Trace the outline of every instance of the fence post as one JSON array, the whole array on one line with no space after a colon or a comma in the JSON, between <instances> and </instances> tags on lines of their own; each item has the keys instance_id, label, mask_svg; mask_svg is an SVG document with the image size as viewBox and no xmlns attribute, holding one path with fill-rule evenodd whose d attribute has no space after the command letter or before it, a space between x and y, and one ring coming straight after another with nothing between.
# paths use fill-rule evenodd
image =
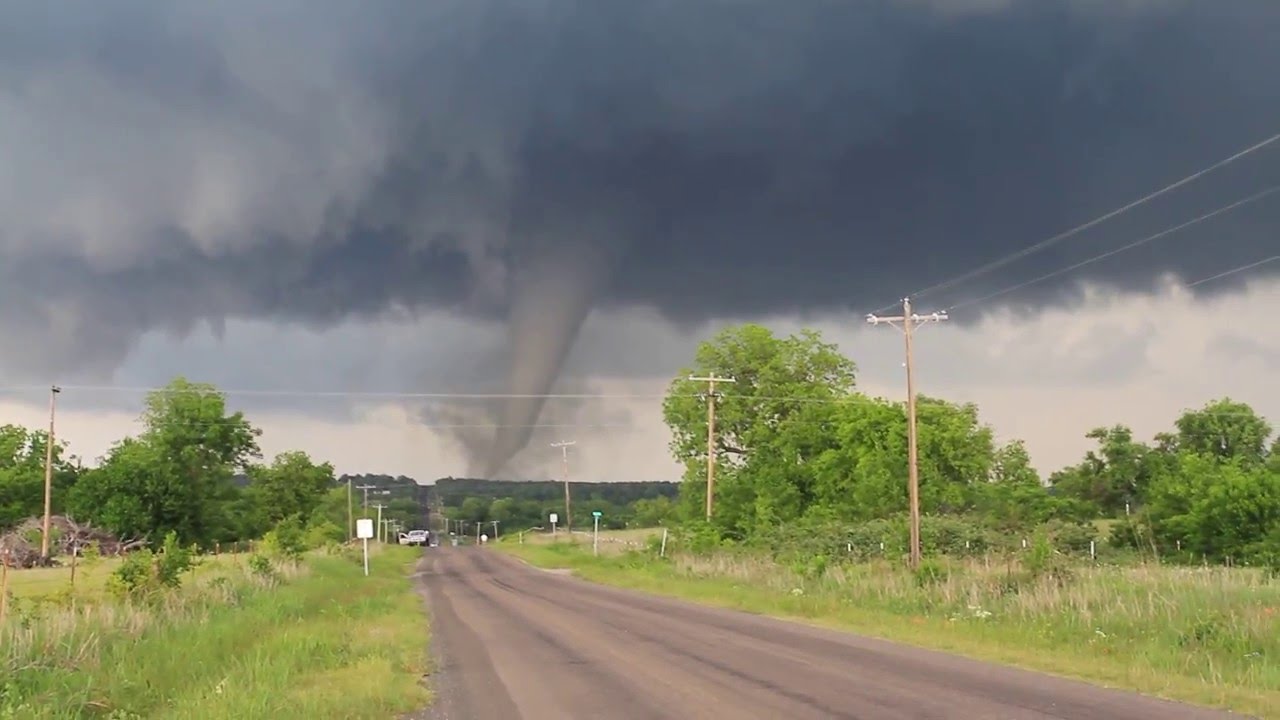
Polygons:
<instances>
[{"instance_id":1,"label":"fence post","mask_svg":"<svg viewBox=\"0 0 1280 720\"><path fill-rule=\"evenodd\" d=\"M668 529L664 526L663 531L660 552L660 557L665 558L665 551L667 543Z\"/></svg>"}]
</instances>

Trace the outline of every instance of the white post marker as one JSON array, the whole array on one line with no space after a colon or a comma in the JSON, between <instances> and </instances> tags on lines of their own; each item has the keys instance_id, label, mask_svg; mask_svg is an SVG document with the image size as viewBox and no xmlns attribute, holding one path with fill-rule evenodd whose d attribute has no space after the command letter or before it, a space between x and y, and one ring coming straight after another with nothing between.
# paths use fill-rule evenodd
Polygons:
<instances>
[{"instance_id":1,"label":"white post marker","mask_svg":"<svg viewBox=\"0 0 1280 720\"><path fill-rule=\"evenodd\" d=\"M592 513L594 522L593 541L593 555L598 555L598 537L599 523L602 513L599 511L593 511Z\"/></svg>"},{"instance_id":2,"label":"white post marker","mask_svg":"<svg viewBox=\"0 0 1280 720\"><path fill-rule=\"evenodd\" d=\"M554 538L556 531L556 527L558 520L558 513L550 513L549 518L550 523L552 527L552 534Z\"/></svg>"},{"instance_id":3,"label":"white post marker","mask_svg":"<svg viewBox=\"0 0 1280 720\"><path fill-rule=\"evenodd\" d=\"M363 541L363 553L364 573L366 577L369 574L368 555L368 540L374 537L374 528L373 519L369 518L362 518L357 520L357 537Z\"/></svg>"}]
</instances>

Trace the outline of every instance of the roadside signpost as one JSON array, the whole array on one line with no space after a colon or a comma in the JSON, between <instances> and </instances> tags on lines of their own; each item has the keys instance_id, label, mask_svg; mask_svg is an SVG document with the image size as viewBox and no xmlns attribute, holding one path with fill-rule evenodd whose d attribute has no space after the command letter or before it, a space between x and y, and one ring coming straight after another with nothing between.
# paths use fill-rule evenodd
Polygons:
<instances>
[{"instance_id":1,"label":"roadside signpost","mask_svg":"<svg viewBox=\"0 0 1280 720\"><path fill-rule=\"evenodd\" d=\"M599 524L602 513L599 511L593 511L592 513L594 522L593 541L593 555L598 555L598 538Z\"/></svg>"},{"instance_id":2,"label":"roadside signpost","mask_svg":"<svg viewBox=\"0 0 1280 720\"><path fill-rule=\"evenodd\" d=\"M374 538L374 528L373 519L369 518L361 518L356 521L357 537L362 540L363 546L363 555L364 573L367 578L369 572L369 564L368 545L369 539Z\"/></svg>"},{"instance_id":3,"label":"roadside signpost","mask_svg":"<svg viewBox=\"0 0 1280 720\"><path fill-rule=\"evenodd\" d=\"M552 534L554 538L556 531L556 527L558 520L558 513L550 513L549 518L550 523L552 527Z\"/></svg>"}]
</instances>

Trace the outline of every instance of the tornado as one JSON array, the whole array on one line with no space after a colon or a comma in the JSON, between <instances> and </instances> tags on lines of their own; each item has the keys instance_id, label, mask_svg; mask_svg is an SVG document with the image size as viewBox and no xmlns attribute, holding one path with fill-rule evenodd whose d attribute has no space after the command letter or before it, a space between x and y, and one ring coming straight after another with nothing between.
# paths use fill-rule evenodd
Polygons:
<instances>
[{"instance_id":1,"label":"tornado","mask_svg":"<svg viewBox=\"0 0 1280 720\"><path fill-rule=\"evenodd\" d=\"M550 391L586 317L612 275L620 247L615 238L598 236L608 231L596 227L596 235L584 227L577 227L572 238L535 238L529 245L530 251L512 268L509 299L507 396L501 405L486 465L486 477L492 478L504 469L513 456L525 447Z\"/></svg>"}]
</instances>

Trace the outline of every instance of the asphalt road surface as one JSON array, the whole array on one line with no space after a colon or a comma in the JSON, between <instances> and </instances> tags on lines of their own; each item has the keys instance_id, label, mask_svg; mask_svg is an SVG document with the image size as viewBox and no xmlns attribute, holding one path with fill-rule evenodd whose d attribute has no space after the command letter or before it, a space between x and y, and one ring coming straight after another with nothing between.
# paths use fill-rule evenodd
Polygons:
<instances>
[{"instance_id":1,"label":"asphalt road surface","mask_svg":"<svg viewBox=\"0 0 1280 720\"><path fill-rule=\"evenodd\" d=\"M535 569L500 553L473 547L427 550L420 576L428 592L438 667L432 679L438 698L427 716L436 720L568 719L643 720L708 718L742 720L927 719L1205 720L1240 717L842 633L587 583L559 573Z\"/></svg>"}]
</instances>

